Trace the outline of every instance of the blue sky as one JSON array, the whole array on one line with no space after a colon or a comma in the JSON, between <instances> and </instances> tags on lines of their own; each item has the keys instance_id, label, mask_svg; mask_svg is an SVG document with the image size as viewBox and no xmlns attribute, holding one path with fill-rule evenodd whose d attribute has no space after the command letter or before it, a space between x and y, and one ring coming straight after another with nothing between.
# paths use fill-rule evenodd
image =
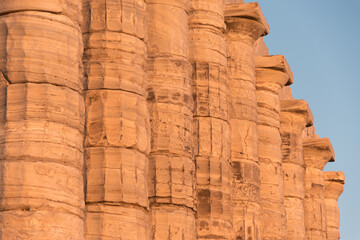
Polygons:
<instances>
[{"instance_id":1,"label":"blue sky","mask_svg":"<svg viewBox=\"0 0 360 240\"><path fill-rule=\"evenodd\" d=\"M316 133L322 137L329 137L335 150L336 162L327 164L324 170L331 171L343 170L346 176L345 190L339 200L341 215L341 240L355 240L360 239L360 186L360 162L358 150L360 151L360 106L360 81L359 76L360 64L360 0L350 0L345 1L335 0L322 1L276 0L260 0L259 3L270 26L270 34L264 38L272 55L280 54L285 56L294 74L294 83L292 87L293 94L296 99L304 99L308 101L314 116Z\"/></svg>"}]
</instances>

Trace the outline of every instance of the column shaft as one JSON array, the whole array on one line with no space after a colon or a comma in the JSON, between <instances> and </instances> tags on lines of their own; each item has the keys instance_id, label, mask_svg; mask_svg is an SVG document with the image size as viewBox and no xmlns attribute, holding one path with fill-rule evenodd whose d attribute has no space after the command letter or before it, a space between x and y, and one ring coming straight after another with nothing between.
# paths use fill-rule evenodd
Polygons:
<instances>
[{"instance_id":1,"label":"column shaft","mask_svg":"<svg viewBox=\"0 0 360 240\"><path fill-rule=\"evenodd\" d=\"M254 60L254 43L260 37L268 33L268 27L266 22L257 3L249 3L247 4L239 4L227 5L225 9L225 18L227 26L226 39L227 44L230 99L231 151L231 159L233 170L233 227L235 239L261 239L260 216L260 168L258 159L257 116L256 90L255 88L256 82ZM253 15L254 19L247 18L248 15Z\"/></svg>"},{"instance_id":2,"label":"column shaft","mask_svg":"<svg viewBox=\"0 0 360 240\"><path fill-rule=\"evenodd\" d=\"M258 147L260 167L260 176L261 182L260 187L261 209L261 223L262 235L264 240L286 239L286 220L284 204L284 188L282 164L281 142L280 129L280 102L278 94L281 88L285 85L290 85L293 80L292 73L284 57L279 55L277 56L260 56L255 58L256 74L256 84L258 119Z\"/></svg>"},{"instance_id":3,"label":"column shaft","mask_svg":"<svg viewBox=\"0 0 360 240\"><path fill-rule=\"evenodd\" d=\"M280 120L281 118L280 132L282 140L283 167L284 177L284 200L287 222L287 240L301 240L305 239L304 199L305 195L304 190L304 162L302 150L302 133L305 127L312 125L312 116L307 104L304 100L281 100L281 109Z\"/></svg>"},{"instance_id":4,"label":"column shaft","mask_svg":"<svg viewBox=\"0 0 360 240\"><path fill-rule=\"evenodd\" d=\"M324 190L325 188L324 196L325 200L326 216L327 240L336 240L340 239L340 234L339 230L340 222L340 214L338 204L338 199L342 193L344 189L345 177L343 172L339 171L340 172L324 172L324 181L325 185Z\"/></svg>"},{"instance_id":5,"label":"column shaft","mask_svg":"<svg viewBox=\"0 0 360 240\"><path fill-rule=\"evenodd\" d=\"M326 216L324 194L324 182L323 169L328 161L334 161L334 152L331 144L328 138L317 139L313 138L305 138L303 141L303 152L305 167L305 198L304 202L305 216L305 221L306 239L322 240L326 240Z\"/></svg>"},{"instance_id":6,"label":"column shaft","mask_svg":"<svg viewBox=\"0 0 360 240\"><path fill-rule=\"evenodd\" d=\"M29 1L13 0L0 3L0 73L3 83L1 89L1 134L0 169L1 173L0 230L1 239L84 239L83 149L84 117L84 108L81 58L83 49L78 18L81 18L79 1L46 1Z\"/></svg>"},{"instance_id":7,"label":"column shaft","mask_svg":"<svg viewBox=\"0 0 360 240\"><path fill-rule=\"evenodd\" d=\"M213 0L209 1L199 0L190 0L189 29L189 59L193 68L192 89L195 102L194 113L195 155L197 183L197 218L196 222L198 239L232 239L232 213L231 190L230 141L230 132L228 108L229 104L229 93L227 75L226 52L226 45L223 33L225 27L223 14L224 0Z\"/></svg>"},{"instance_id":8,"label":"column shaft","mask_svg":"<svg viewBox=\"0 0 360 240\"><path fill-rule=\"evenodd\" d=\"M86 228L86 239L105 239L109 238L120 239L149 239L149 211L147 182L148 174L148 156L150 149L150 139L149 116L146 100L145 79L146 45L144 41L146 30L145 20L146 14L146 3L142 0L121 0L117 1L105 0L86 0L83 6L84 18L83 31L85 50L83 58L87 83L87 89L85 93L86 113L86 127L85 150L87 188L86 189L86 207L87 211Z\"/></svg>"},{"instance_id":9,"label":"column shaft","mask_svg":"<svg viewBox=\"0 0 360 240\"><path fill-rule=\"evenodd\" d=\"M195 165L193 159L193 102L191 94L191 66L188 59L189 42L188 37L188 21L189 1L171 0L167 1L161 0L147 0L148 57L147 68L148 78L147 99L150 113L151 131L151 148L149 174L149 194L151 214L151 239L196 239L195 222Z\"/></svg>"}]
</instances>

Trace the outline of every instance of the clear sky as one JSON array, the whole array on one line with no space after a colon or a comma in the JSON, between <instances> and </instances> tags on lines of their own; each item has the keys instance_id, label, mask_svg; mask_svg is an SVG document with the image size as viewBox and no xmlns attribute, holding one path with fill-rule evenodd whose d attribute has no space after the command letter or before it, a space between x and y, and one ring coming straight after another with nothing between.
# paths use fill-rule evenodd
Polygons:
<instances>
[{"instance_id":1,"label":"clear sky","mask_svg":"<svg viewBox=\"0 0 360 240\"><path fill-rule=\"evenodd\" d=\"M264 38L272 55L280 54L285 56L294 74L294 83L292 87L293 94L296 99L304 99L308 101L314 116L316 132L321 137L329 137L333 145L336 156L336 162L327 164L325 171L344 171L346 179L345 190L339 200L341 215L341 224L340 231L342 240L360 240L360 152L360 97L360 81L359 77L360 63L360 0L318 0L314 1L308 0L303 1L297 0L260 0L259 3L270 26L270 34Z\"/></svg>"}]
</instances>

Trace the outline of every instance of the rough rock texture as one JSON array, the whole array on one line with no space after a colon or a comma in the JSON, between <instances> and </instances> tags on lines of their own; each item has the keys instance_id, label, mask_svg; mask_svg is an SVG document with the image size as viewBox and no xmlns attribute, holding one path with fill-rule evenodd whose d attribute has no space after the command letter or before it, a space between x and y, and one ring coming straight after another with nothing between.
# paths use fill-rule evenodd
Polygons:
<instances>
[{"instance_id":1,"label":"rough rock texture","mask_svg":"<svg viewBox=\"0 0 360 240\"><path fill-rule=\"evenodd\" d=\"M340 239L340 234L339 230L340 222L340 214L338 204L338 199L344 189L345 177L343 172L339 171L340 172L324 172L325 190L324 195L325 199L326 217L327 236L327 240L336 240Z\"/></svg>"},{"instance_id":2,"label":"rough rock texture","mask_svg":"<svg viewBox=\"0 0 360 240\"><path fill-rule=\"evenodd\" d=\"M232 172L230 162L230 145L229 106L229 93L227 73L226 44L223 32L225 27L223 15L224 1L220 0L205 1L201 0L190 0L189 28L189 58L193 68L192 81L192 92L194 100L194 132L195 136L194 149L196 168L197 219L196 223L197 231L197 239L232 239L232 221L231 184Z\"/></svg>"},{"instance_id":3,"label":"rough rock texture","mask_svg":"<svg viewBox=\"0 0 360 240\"><path fill-rule=\"evenodd\" d=\"M193 158L193 102L191 88L191 65L189 59L188 13L190 6L190 1L168 0L147 0L147 7L148 52L147 69L148 78L147 99L150 114L151 130L151 151L149 161L149 193L151 217L151 239L196 239L195 220L195 189L196 185L195 174L195 166Z\"/></svg>"},{"instance_id":4,"label":"rough rock texture","mask_svg":"<svg viewBox=\"0 0 360 240\"><path fill-rule=\"evenodd\" d=\"M192 240L199 239L248 240L339 239L339 212L337 200L343 190L344 176L342 172L322 173L324 165L335 158L329 139L318 137L312 124L312 116L306 101L293 99L289 85L294 79L284 56L270 56L263 38L270 30L258 4L234 0L0 0L0 239L145 240Z\"/></svg>"},{"instance_id":5,"label":"rough rock texture","mask_svg":"<svg viewBox=\"0 0 360 240\"><path fill-rule=\"evenodd\" d=\"M286 239L286 219L284 205L284 185L282 165L281 139L280 132L280 101L278 95L279 91L283 86L292 84L293 80L293 75L284 57L280 55L275 56L259 56L255 58L256 76L256 85L258 120L258 150L260 166L260 173L261 223L262 235L264 240Z\"/></svg>"},{"instance_id":6,"label":"rough rock texture","mask_svg":"<svg viewBox=\"0 0 360 240\"><path fill-rule=\"evenodd\" d=\"M86 112L85 158L86 162L86 206L87 210L86 233L86 239L149 239L148 191L147 187L148 169L148 160L147 156L150 150L150 139L149 118L146 100L145 87L145 75L146 47L144 40L146 30L145 27L146 5L144 1L130 0L113 1L103 0L83 0L83 31L85 50L83 59L86 79L86 90L85 94Z\"/></svg>"},{"instance_id":7,"label":"rough rock texture","mask_svg":"<svg viewBox=\"0 0 360 240\"><path fill-rule=\"evenodd\" d=\"M312 126L310 126L304 129L303 133L303 137L304 139L311 138L321 138L315 133L315 129L314 125Z\"/></svg>"},{"instance_id":8,"label":"rough rock texture","mask_svg":"<svg viewBox=\"0 0 360 240\"><path fill-rule=\"evenodd\" d=\"M83 154L84 114L84 101L81 94L83 88L81 55L83 50L80 29L77 21L73 21L73 14L80 6L78 0L70 4L49 1L44 6L38 1L0 1L0 62L1 82L1 133L0 170L1 174L0 187L1 191L0 212L0 239L81 239L84 233Z\"/></svg>"},{"instance_id":9,"label":"rough rock texture","mask_svg":"<svg viewBox=\"0 0 360 240\"><path fill-rule=\"evenodd\" d=\"M282 140L282 146L284 181L284 200L287 222L287 240L305 239L304 201L305 196L304 187L304 177L305 173L304 166L304 162L302 144L302 133L306 126L309 126L313 124L312 115L307 103L303 100L281 100L281 110L280 117L281 121L280 132Z\"/></svg>"},{"instance_id":10,"label":"rough rock texture","mask_svg":"<svg viewBox=\"0 0 360 240\"><path fill-rule=\"evenodd\" d=\"M256 83L254 59L254 45L256 40L262 36L268 34L269 28L258 4L256 3L249 3L247 4L227 5L225 8L225 21L227 25L226 38L228 49L228 68L229 72L230 106L231 144L231 160L233 168L233 226L235 239L261 239L260 216L260 167L258 157L257 118Z\"/></svg>"},{"instance_id":11,"label":"rough rock texture","mask_svg":"<svg viewBox=\"0 0 360 240\"><path fill-rule=\"evenodd\" d=\"M313 138L303 139L303 154L305 166L305 196L304 207L305 221L306 239L313 239L326 240L326 216L324 196L324 182L323 169L328 161L334 161L335 157L334 151L328 138L315 139Z\"/></svg>"},{"instance_id":12,"label":"rough rock texture","mask_svg":"<svg viewBox=\"0 0 360 240\"><path fill-rule=\"evenodd\" d=\"M290 86L286 86L284 87L280 90L279 95L280 100L294 100L293 95L292 97L292 92Z\"/></svg>"},{"instance_id":13,"label":"rough rock texture","mask_svg":"<svg viewBox=\"0 0 360 240\"><path fill-rule=\"evenodd\" d=\"M269 54L269 50L265 44L263 37L262 37L258 39L255 43L254 49L255 48L254 52L255 56L268 56Z\"/></svg>"},{"instance_id":14,"label":"rough rock texture","mask_svg":"<svg viewBox=\"0 0 360 240\"><path fill-rule=\"evenodd\" d=\"M244 3L244 0L226 0L226 4L233 4Z\"/></svg>"}]
</instances>

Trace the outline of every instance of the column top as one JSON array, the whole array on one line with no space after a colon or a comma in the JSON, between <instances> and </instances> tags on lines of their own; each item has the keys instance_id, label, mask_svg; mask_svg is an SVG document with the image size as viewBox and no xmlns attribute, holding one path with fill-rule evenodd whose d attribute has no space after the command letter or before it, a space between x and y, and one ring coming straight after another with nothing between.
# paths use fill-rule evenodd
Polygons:
<instances>
[{"instance_id":1,"label":"column top","mask_svg":"<svg viewBox=\"0 0 360 240\"><path fill-rule=\"evenodd\" d=\"M293 74L288 63L283 55L270 55L268 56L256 56L255 59L255 66L257 70L267 69L272 70L279 71L285 73L288 77L288 79L286 83L284 83L285 86L290 85L293 83Z\"/></svg>"},{"instance_id":2,"label":"column top","mask_svg":"<svg viewBox=\"0 0 360 240\"><path fill-rule=\"evenodd\" d=\"M345 176L343 172L341 171L336 172L334 171L326 171L328 172L324 172L324 180L326 181L333 182L337 182L343 184L345 184Z\"/></svg>"},{"instance_id":3,"label":"column top","mask_svg":"<svg viewBox=\"0 0 360 240\"><path fill-rule=\"evenodd\" d=\"M345 176L343 172L341 171L336 172L330 171L328 172L324 172L324 180L325 186L324 197L327 199L333 199L338 200L344 189L345 180Z\"/></svg>"},{"instance_id":4,"label":"column top","mask_svg":"<svg viewBox=\"0 0 360 240\"><path fill-rule=\"evenodd\" d=\"M280 102L281 114L281 122L283 123L285 119L289 118L284 115L287 114L293 115L288 119L288 123L293 123L296 118L299 118L300 121L304 122L304 126L302 127L308 127L313 125L313 116L310 108L305 100L281 100Z\"/></svg>"},{"instance_id":5,"label":"column top","mask_svg":"<svg viewBox=\"0 0 360 240\"><path fill-rule=\"evenodd\" d=\"M246 19L251 20L257 22L263 26L264 30L261 36L264 36L268 34L270 29L268 24L264 16L258 3L254 2L252 3L251 3L229 4L225 5L224 14L226 22L236 22L236 20Z\"/></svg>"},{"instance_id":6,"label":"column top","mask_svg":"<svg viewBox=\"0 0 360 240\"><path fill-rule=\"evenodd\" d=\"M334 162L335 160L335 154L331 143L329 139L330 138L322 138L318 139L312 138L304 138L303 141L303 153L305 165L307 167L311 167L316 168L322 170L328 162Z\"/></svg>"}]
</instances>

